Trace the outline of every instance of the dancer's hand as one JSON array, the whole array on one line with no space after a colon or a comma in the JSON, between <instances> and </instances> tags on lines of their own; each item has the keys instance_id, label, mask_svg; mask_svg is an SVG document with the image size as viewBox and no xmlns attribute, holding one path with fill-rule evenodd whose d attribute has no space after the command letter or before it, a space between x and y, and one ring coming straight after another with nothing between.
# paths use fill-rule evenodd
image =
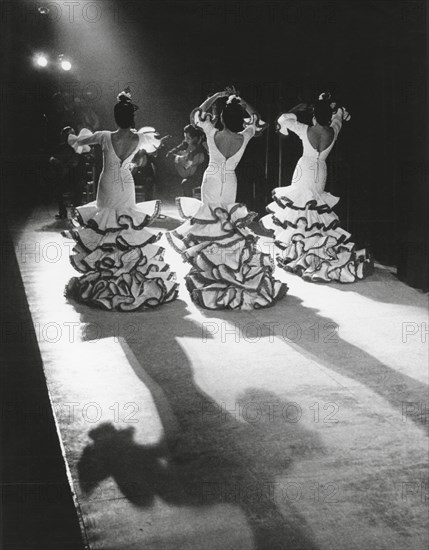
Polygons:
<instances>
[{"instance_id":1,"label":"dancer's hand","mask_svg":"<svg viewBox=\"0 0 429 550\"><path fill-rule=\"evenodd\" d=\"M325 91L319 95L319 100L329 101L327 100L331 99L331 92L327 91Z\"/></svg>"},{"instance_id":2,"label":"dancer's hand","mask_svg":"<svg viewBox=\"0 0 429 550\"><path fill-rule=\"evenodd\" d=\"M343 106L342 108L343 114L343 121L347 122L351 120L351 116L346 107Z\"/></svg>"}]
</instances>

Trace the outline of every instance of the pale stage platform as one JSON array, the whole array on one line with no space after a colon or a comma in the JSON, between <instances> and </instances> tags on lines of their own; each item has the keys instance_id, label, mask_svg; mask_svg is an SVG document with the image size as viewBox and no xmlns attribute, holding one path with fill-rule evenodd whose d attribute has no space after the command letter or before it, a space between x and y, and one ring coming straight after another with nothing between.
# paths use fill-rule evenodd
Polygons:
<instances>
[{"instance_id":1,"label":"pale stage platform","mask_svg":"<svg viewBox=\"0 0 429 550\"><path fill-rule=\"evenodd\" d=\"M249 312L210 312L193 306L182 280L188 266L170 249L166 256L182 283L178 300L158 309L134 313L112 313L69 303L63 296L64 285L75 273L68 260L71 243L61 237L62 222L52 222L54 210L45 207L12 225L12 236L41 353L47 385L84 539L90 549L201 550L258 550L293 549L346 550L422 550L427 548L428 461L427 416L428 315L427 296L401 283L390 270L379 265L369 279L352 285L306 283L294 275L276 274L289 285L289 294L272 309ZM175 209L167 205L164 211L168 218L156 222L150 229L166 231L180 224Z\"/></svg>"}]
</instances>

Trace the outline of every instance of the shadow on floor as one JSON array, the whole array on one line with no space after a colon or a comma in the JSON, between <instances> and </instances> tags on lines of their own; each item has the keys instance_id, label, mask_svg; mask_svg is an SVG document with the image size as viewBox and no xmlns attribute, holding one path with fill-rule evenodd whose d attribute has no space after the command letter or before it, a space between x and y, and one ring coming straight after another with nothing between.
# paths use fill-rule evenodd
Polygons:
<instances>
[{"instance_id":1,"label":"shadow on floor","mask_svg":"<svg viewBox=\"0 0 429 550\"><path fill-rule=\"evenodd\" d=\"M184 302L178 301L153 311L129 314L101 313L83 306L76 306L83 323L102 323L104 328L120 321L144 327L139 338L122 337L122 342L137 359L132 368L149 389L148 378L162 391L151 391L165 430L165 441L153 446L140 445L133 440L133 429L117 429L111 424L103 424L88 432L92 442L83 450L79 464L79 472L82 489L91 492L102 479L112 476L124 495L136 506L149 506L156 495L172 505L198 507L223 503L239 506L244 512L253 535L256 550L315 550L316 546L306 522L283 494L273 494L278 476L286 480L293 462L309 454L323 453L322 445L315 434L304 429L301 425L285 423L283 418L274 423L267 417L255 424L224 410L195 383L192 368L177 339L183 337L201 339L201 326L187 319L188 311ZM261 404L274 400L284 408L289 405L273 394L250 390L239 399ZM174 327L175 333L160 332L160 327L168 315L168 327ZM171 421L165 417L167 408L174 415L177 429L171 430Z\"/></svg>"},{"instance_id":2,"label":"shadow on floor","mask_svg":"<svg viewBox=\"0 0 429 550\"><path fill-rule=\"evenodd\" d=\"M427 295L420 291L408 286L399 280L395 274L388 271L388 270L376 267L374 273L364 280L351 284L331 283L330 286L343 292L354 292L374 301L390 304L395 304L413 307L427 308Z\"/></svg>"},{"instance_id":3,"label":"shadow on floor","mask_svg":"<svg viewBox=\"0 0 429 550\"><path fill-rule=\"evenodd\" d=\"M359 382L384 398L399 412L404 423L412 421L428 432L428 386L401 372L388 366L364 350L340 338L341 329L333 320L320 314L317 309L304 306L300 297L289 294L272 308L249 312L208 311L201 309L200 311L210 317L210 323L215 318L225 323L234 323L238 334L238 340L248 338L248 334L243 334L243 328L249 323L253 323L261 336L269 341L270 334L275 336L287 345L291 345L305 356L310 357L330 370ZM284 331L289 325L293 330ZM402 366L407 369L407 363Z\"/></svg>"}]
</instances>

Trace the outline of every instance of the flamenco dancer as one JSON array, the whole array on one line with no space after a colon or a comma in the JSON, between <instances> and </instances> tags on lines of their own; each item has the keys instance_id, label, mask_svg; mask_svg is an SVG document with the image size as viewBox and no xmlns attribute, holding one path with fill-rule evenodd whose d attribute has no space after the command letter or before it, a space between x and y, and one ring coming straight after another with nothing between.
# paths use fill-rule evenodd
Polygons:
<instances>
[{"instance_id":1,"label":"flamenco dancer","mask_svg":"<svg viewBox=\"0 0 429 550\"><path fill-rule=\"evenodd\" d=\"M260 220L265 228L274 232L275 243L281 252L277 257L277 264L285 270L299 275L305 280L315 282L332 282L351 283L363 278L372 272L372 260L364 250L356 251L350 233L339 227L339 219L332 209L340 199L324 191L327 175L326 160L337 139L343 123L351 118L346 109L330 101L330 93L322 94L314 107L312 127L298 122L295 113L282 114L278 120L281 134L288 135L289 130L297 134L303 144L303 154L296 166L291 185L274 189L273 194L274 201L267 206L267 211L271 213ZM306 110L307 104L300 104L293 111Z\"/></svg>"},{"instance_id":2,"label":"flamenco dancer","mask_svg":"<svg viewBox=\"0 0 429 550\"><path fill-rule=\"evenodd\" d=\"M288 287L273 278L273 262L269 255L260 252L257 247L257 237L246 227L257 214L248 211L245 205L236 202L237 181L235 171L250 139L266 126L259 124L259 117L252 107L236 95L232 88L210 97L191 113L191 121L206 133L209 156L209 163L204 175L201 189L202 201L184 197L176 199L181 214L187 221L173 232L166 234L172 245L192 267L185 280L192 299L198 305L207 309L257 309L271 306L286 293ZM216 130L214 118L208 111L218 99L221 106L220 121L224 129Z\"/></svg>"},{"instance_id":3,"label":"flamenco dancer","mask_svg":"<svg viewBox=\"0 0 429 550\"><path fill-rule=\"evenodd\" d=\"M118 95L118 102L114 108L114 116L118 128L117 132L103 131L91 132L84 128L78 136L69 135L69 143L77 150L84 145L101 144L103 156L103 170L100 177L96 201L77 208L76 217L81 227L62 234L74 239L76 243L70 258L72 265L83 274L80 278L72 278L66 288L66 296L85 304L110 310L129 311L158 306L176 299L178 285L175 281L175 276L163 259L164 249L155 244L162 234L153 234L144 228L159 215L160 201L155 200L136 204L134 183L130 168L131 160L139 149L144 149L148 152L154 152L160 144L153 128L146 127L134 132L134 114L138 107L132 103L128 89Z\"/></svg>"}]
</instances>

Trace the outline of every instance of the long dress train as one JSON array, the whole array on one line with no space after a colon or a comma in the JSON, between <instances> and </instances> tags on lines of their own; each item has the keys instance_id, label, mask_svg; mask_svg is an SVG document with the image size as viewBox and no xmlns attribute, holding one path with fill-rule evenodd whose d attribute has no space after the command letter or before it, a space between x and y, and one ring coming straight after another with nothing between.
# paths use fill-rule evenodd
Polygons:
<instances>
[{"instance_id":1,"label":"long dress train","mask_svg":"<svg viewBox=\"0 0 429 550\"><path fill-rule=\"evenodd\" d=\"M145 228L159 215L160 201L155 200L136 204L134 183L130 168L130 162L137 150L142 148L151 153L160 145L153 128L144 128L138 132L138 145L126 159L122 160L116 155L109 130L92 133L91 144L100 143L103 153L103 170L101 174L96 200L76 209L75 229L62 233L65 237L74 239L75 243L70 260L75 269L84 275L72 278L66 288L66 296L85 304L110 310L131 311L157 306L176 299L178 285L175 281L175 275L164 261L164 249L155 243L163 234L153 234ZM69 136L69 143L76 148L81 147L78 140L90 136L91 132L85 129L77 136Z\"/></svg>"},{"instance_id":2,"label":"long dress train","mask_svg":"<svg viewBox=\"0 0 429 550\"><path fill-rule=\"evenodd\" d=\"M319 153L308 140L308 126L297 121L296 115L289 113L283 115L279 118L280 132L287 135L289 129L297 134L303 143L303 154L296 166L290 186L273 189L273 202L266 207L270 214L263 217L260 224L274 233L275 244L279 250L276 259L279 266L287 271L300 275L303 279L314 282L327 282L336 281L344 283L351 283L366 276L371 270L371 262L365 250L357 251L349 233L340 227L338 217L332 210L340 199L324 191L327 175L326 159L333 147L342 125L343 110L339 109L333 117L331 125L334 131L334 139L328 148Z\"/></svg>"},{"instance_id":3,"label":"long dress train","mask_svg":"<svg viewBox=\"0 0 429 550\"><path fill-rule=\"evenodd\" d=\"M209 309L257 309L271 306L287 292L286 285L273 278L274 263L270 255L260 249L257 236L247 227L257 214L247 210L246 206L235 202L237 183L235 170L249 141L258 129L257 121L253 120L241 133L243 140L241 148L229 158L224 157L217 147L214 138L217 131L212 122L209 114L196 111L194 120L206 133L210 159L201 187L202 201L184 197L176 199L181 216L187 220L174 231L167 233L167 237L172 245L192 267L186 277L186 284L193 301L201 307Z\"/></svg>"}]
</instances>

